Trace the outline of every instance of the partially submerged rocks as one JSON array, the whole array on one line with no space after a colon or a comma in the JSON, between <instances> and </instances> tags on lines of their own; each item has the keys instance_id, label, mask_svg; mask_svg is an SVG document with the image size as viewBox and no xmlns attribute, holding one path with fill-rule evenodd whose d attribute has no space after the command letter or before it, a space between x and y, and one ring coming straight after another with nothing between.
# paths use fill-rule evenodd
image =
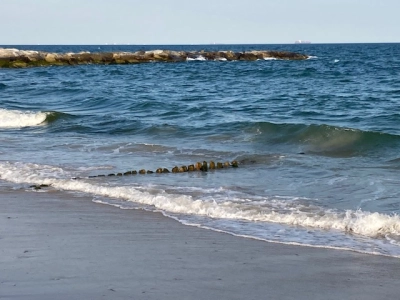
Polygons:
<instances>
[{"instance_id":1,"label":"partially submerged rocks","mask_svg":"<svg viewBox=\"0 0 400 300\"><path fill-rule=\"evenodd\" d=\"M41 51L23 50L15 49L11 48L5 49L0 48L0 68L17 68L60 65L102 64L131 64L155 62L181 62L191 60L224 61L247 61L277 59L288 60L303 60L309 58L305 54L283 51L248 51L244 52L222 51L183 51L161 50L126 52L102 52L92 53L88 52L70 53L53 53Z\"/></svg>"},{"instance_id":2,"label":"partially submerged rocks","mask_svg":"<svg viewBox=\"0 0 400 300\"><path fill-rule=\"evenodd\" d=\"M134 170L121 173L111 173L107 175L95 175L89 176L89 178L102 177L122 176L126 176L139 174L143 175L148 174L154 174L179 173L200 171L205 172L211 170L227 168L237 168L240 164L235 160L231 162L217 162L217 164L213 161L208 162L204 161L202 162L198 162L195 164L188 165L188 166L184 165L179 167L175 165L171 170L171 171L167 168L159 168L155 171L143 169L141 169L138 171ZM77 177L72 179L78 179Z\"/></svg>"},{"instance_id":3,"label":"partially submerged rocks","mask_svg":"<svg viewBox=\"0 0 400 300\"><path fill-rule=\"evenodd\" d=\"M151 174L157 174L176 173L193 172L197 171L206 172L210 170L220 169L232 167L230 168L238 168L239 163L235 160L231 162L217 162L216 165L214 161L206 162L208 161L198 162L195 164L187 165L189 166L184 165L180 167L176 166L170 170L166 168L158 168L155 172L151 170L141 169L139 171L133 170L127 171L123 173L122 172L116 173L93 175L86 177L85 178L107 177L124 176L128 176L140 174L140 175ZM28 186L34 190L41 190L42 188L46 188L52 186L47 184L42 184L38 185L34 185ZM72 179L74 180L85 179L81 177L74 177Z\"/></svg>"}]
</instances>

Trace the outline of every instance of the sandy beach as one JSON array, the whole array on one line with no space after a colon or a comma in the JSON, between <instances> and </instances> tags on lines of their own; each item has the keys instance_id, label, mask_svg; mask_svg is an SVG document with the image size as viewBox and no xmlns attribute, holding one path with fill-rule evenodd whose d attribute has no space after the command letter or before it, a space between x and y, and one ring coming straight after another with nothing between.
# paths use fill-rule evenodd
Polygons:
<instances>
[{"instance_id":1,"label":"sandy beach","mask_svg":"<svg viewBox=\"0 0 400 300\"><path fill-rule=\"evenodd\" d=\"M6 191L1 194L0 227L0 299L202 299L396 299L400 293L398 278L400 271L399 259L352 252L277 244L243 238L183 225L158 213L121 209L91 202L91 198L53 192L30 192Z\"/></svg>"}]
</instances>

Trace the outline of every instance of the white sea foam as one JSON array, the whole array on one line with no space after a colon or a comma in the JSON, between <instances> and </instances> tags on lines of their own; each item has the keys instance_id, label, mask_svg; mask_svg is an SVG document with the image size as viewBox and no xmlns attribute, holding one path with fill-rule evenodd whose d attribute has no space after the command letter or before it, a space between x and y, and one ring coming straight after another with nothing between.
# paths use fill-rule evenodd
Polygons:
<instances>
[{"instance_id":1,"label":"white sea foam","mask_svg":"<svg viewBox=\"0 0 400 300\"><path fill-rule=\"evenodd\" d=\"M0 178L14 183L43 184L50 184L54 189L82 192L98 196L113 198L153 207L168 214L178 214L219 219L240 220L254 222L270 222L313 229L332 230L336 232L346 232L372 238L383 238L387 235L393 243L399 243L400 237L400 216L356 210L339 211L327 209L294 199L290 201L281 199L279 197L252 200L240 198L236 199L234 195L228 193L221 198L211 197L206 195L193 197L186 194L168 194L161 190L157 193L149 192L145 189L128 186L110 186L103 184L99 181L77 180L65 179L69 174L62 169L57 167L23 163L0 162Z\"/></svg>"},{"instance_id":2,"label":"white sea foam","mask_svg":"<svg viewBox=\"0 0 400 300\"><path fill-rule=\"evenodd\" d=\"M81 166L83 167L78 167L78 170L81 171L85 171L102 170L110 170L114 168L112 165L105 165L101 166L85 167Z\"/></svg>"},{"instance_id":3,"label":"white sea foam","mask_svg":"<svg viewBox=\"0 0 400 300\"><path fill-rule=\"evenodd\" d=\"M32 126L38 126L43 125L47 117L48 113L44 112L36 112L24 111L14 110L0 109L0 128L18 128Z\"/></svg>"},{"instance_id":4,"label":"white sea foam","mask_svg":"<svg viewBox=\"0 0 400 300\"><path fill-rule=\"evenodd\" d=\"M195 57L197 58L193 58L187 57L187 59L185 60L190 61L204 61L208 60L204 57L200 55L201 56Z\"/></svg>"}]
</instances>

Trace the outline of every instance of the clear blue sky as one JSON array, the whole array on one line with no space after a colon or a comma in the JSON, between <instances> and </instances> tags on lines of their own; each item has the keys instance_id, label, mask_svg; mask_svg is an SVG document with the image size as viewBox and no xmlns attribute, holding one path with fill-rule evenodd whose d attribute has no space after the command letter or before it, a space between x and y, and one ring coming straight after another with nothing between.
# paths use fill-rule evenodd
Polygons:
<instances>
[{"instance_id":1,"label":"clear blue sky","mask_svg":"<svg viewBox=\"0 0 400 300\"><path fill-rule=\"evenodd\" d=\"M222 43L292 43L297 39L309 40L315 43L384 42L400 42L400 0L199 0L195 1L181 0L15 0L0 0L0 44L104 44L108 43L127 44L199 44Z\"/></svg>"}]
</instances>

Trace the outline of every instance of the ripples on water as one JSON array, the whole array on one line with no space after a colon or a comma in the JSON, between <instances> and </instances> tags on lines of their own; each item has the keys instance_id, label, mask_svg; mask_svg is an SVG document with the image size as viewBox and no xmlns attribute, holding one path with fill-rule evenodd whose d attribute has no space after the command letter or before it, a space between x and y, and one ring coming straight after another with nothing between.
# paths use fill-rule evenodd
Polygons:
<instances>
[{"instance_id":1,"label":"ripples on water","mask_svg":"<svg viewBox=\"0 0 400 300\"><path fill-rule=\"evenodd\" d=\"M17 187L25 188L32 183L50 182L56 189L92 193L98 201L128 208L141 207L161 209L167 214L184 222L269 240L342 248L400 256L399 241L400 223L396 215L400 210L398 186L398 172L400 168L400 78L400 44L359 44L354 45L283 45L171 46L174 50L224 50L281 49L307 53L313 57L305 61L212 62L156 63L134 65L84 66L0 70L0 168L3 184L14 182ZM115 178L73 181L69 178L123 171L130 169L168 167L211 159L223 161L237 159L242 163L239 169L218 172ZM137 51L145 46L37 46L38 50L57 51ZM34 49L33 45L18 48Z\"/></svg>"}]
</instances>

